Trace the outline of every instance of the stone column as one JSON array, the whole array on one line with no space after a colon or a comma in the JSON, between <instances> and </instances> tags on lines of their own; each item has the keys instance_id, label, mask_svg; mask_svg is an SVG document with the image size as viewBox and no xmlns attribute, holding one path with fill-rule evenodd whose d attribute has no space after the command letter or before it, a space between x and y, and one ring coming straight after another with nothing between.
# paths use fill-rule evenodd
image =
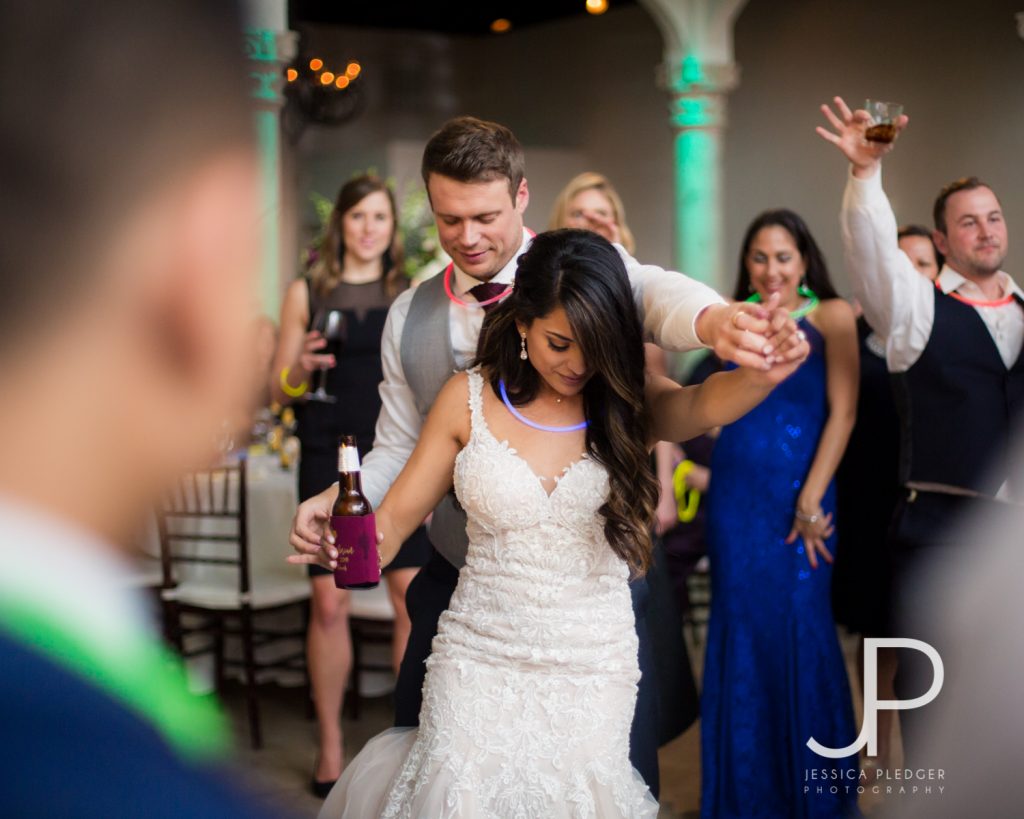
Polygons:
<instances>
[{"instance_id":1,"label":"stone column","mask_svg":"<svg viewBox=\"0 0 1024 819\"><path fill-rule=\"evenodd\" d=\"M671 91L670 118L674 134L675 185L675 242L676 258L680 269L724 292L730 287L734 273L724 259L725 238L724 233L723 168L724 132L727 121L727 94L735 85L734 66L707 66L699 79L678 81L669 86Z\"/></svg>"},{"instance_id":2,"label":"stone column","mask_svg":"<svg viewBox=\"0 0 1024 819\"><path fill-rule=\"evenodd\" d=\"M732 60L732 25L746 0L640 0L659 26L665 39L664 61L659 68L659 84L671 94L670 121L674 134L675 220L675 261L679 269L724 293L732 284L733 272L724 257L723 149L724 130L727 123L727 94L738 84L739 68Z\"/></svg>"},{"instance_id":3,"label":"stone column","mask_svg":"<svg viewBox=\"0 0 1024 819\"><path fill-rule=\"evenodd\" d=\"M297 49L297 34L287 30L286 0L247 0L245 8L247 25L245 36L246 55L249 61L251 83L249 89L254 108L255 123L262 168L261 213L264 220L262 233L264 241L259 291L261 310L276 321L279 315L282 286L281 276L280 241L282 227L280 113L284 103L282 91L284 66L291 61Z\"/></svg>"}]
</instances>

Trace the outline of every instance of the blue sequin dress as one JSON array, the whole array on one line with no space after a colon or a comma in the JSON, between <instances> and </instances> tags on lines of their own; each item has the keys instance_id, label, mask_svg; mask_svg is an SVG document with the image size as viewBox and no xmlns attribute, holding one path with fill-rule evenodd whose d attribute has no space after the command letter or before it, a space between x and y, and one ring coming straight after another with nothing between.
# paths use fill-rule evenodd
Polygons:
<instances>
[{"instance_id":1,"label":"blue sequin dress","mask_svg":"<svg viewBox=\"0 0 1024 819\"><path fill-rule=\"evenodd\" d=\"M845 747L855 739L851 695L830 606L831 566L819 560L819 569L811 570L801 539L789 545L784 542L792 526L796 500L814 457L828 413L823 337L805 318L799 322L813 348L807 361L751 413L723 429L713 453L707 525L712 584L712 599L702 695L702 818L714 819L766 817L820 819L846 816L857 809L857 754L837 761L819 756L805 746L810 737L833 749ZM827 513L835 509L835 487L830 485L821 504ZM834 534L827 546L834 556Z\"/></svg>"}]
</instances>

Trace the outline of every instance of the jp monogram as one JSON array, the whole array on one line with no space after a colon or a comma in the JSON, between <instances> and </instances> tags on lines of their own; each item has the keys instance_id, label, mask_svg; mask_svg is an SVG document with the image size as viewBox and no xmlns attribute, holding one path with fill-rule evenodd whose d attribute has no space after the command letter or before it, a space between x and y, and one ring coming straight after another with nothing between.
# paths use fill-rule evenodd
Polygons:
<instances>
[{"instance_id":1,"label":"jp monogram","mask_svg":"<svg viewBox=\"0 0 1024 819\"><path fill-rule=\"evenodd\" d=\"M812 737L806 743L809 748L820 756L836 759L856 754L867 744L868 756L877 756L877 714L879 710L908 710L921 707L931 702L941 690L944 680L944 665L937 651L929 643L909 638L864 638L865 655L863 688L864 694L864 716L860 734L852 744L840 749L824 746ZM932 685L925 694L909 700L877 700L877 649L882 647L903 648L919 651L926 655L932 663L934 673Z\"/></svg>"}]
</instances>

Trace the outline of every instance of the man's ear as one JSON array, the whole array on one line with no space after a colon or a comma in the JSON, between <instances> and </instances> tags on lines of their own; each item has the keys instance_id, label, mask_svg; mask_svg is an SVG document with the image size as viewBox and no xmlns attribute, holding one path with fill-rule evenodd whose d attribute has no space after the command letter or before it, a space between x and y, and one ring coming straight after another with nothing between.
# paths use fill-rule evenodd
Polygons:
<instances>
[{"instance_id":1,"label":"man's ear","mask_svg":"<svg viewBox=\"0 0 1024 819\"><path fill-rule=\"evenodd\" d=\"M529 200L529 192L526 178L523 178L521 181L515 197L515 208L518 213L523 214L528 206Z\"/></svg>"},{"instance_id":2,"label":"man's ear","mask_svg":"<svg viewBox=\"0 0 1024 819\"><path fill-rule=\"evenodd\" d=\"M214 160L186 179L175 193L173 205L166 209L165 241L159 242L163 257L153 260L155 280L148 294L147 314L152 323L149 334L160 358L170 364L183 389L203 394L200 400L216 401L238 370L244 368L246 327L255 311L255 284L260 244L257 220L258 192L255 165L247 156L225 156Z\"/></svg>"},{"instance_id":3,"label":"man's ear","mask_svg":"<svg viewBox=\"0 0 1024 819\"><path fill-rule=\"evenodd\" d=\"M944 256L948 256L948 242L946 234L936 229L932 231L932 238L939 252Z\"/></svg>"}]
</instances>

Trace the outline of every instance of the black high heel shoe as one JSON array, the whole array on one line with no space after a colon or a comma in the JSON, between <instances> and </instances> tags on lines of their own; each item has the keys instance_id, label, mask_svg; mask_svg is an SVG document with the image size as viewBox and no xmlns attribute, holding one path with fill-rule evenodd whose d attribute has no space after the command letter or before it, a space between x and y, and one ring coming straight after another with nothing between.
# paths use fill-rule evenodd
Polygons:
<instances>
[{"instance_id":1,"label":"black high heel shoe","mask_svg":"<svg viewBox=\"0 0 1024 819\"><path fill-rule=\"evenodd\" d=\"M314 796L321 799L325 799L329 794L338 779L321 781L314 778L310 779L310 789Z\"/></svg>"}]
</instances>

